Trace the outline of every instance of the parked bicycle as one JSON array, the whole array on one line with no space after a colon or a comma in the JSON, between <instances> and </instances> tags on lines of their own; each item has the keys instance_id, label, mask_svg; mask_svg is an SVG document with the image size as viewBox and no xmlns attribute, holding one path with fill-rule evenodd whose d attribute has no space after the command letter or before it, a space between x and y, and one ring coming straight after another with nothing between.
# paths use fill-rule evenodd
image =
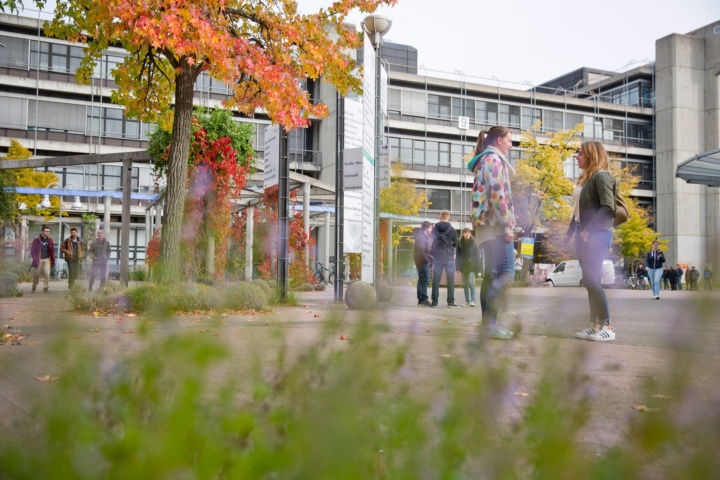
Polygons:
<instances>
[{"instance_id":1,"label":"parked bicycle","mask_svg":"<svg viewBox=\"0 0 720 480\"><path fill-rule=\"evenodd\" d=\"M318 262L316 267L313 273L316 279L320 283L327 283L334 286L336 277L335 272L334 264L331 264L331 268L325 268L323 263ZM325 272L329 272L328 273L326 282Z\"/></svg>"},{"instance_id":2,"label":"parked bicycle","mask_svg":"<svg viewBox=\"0 0 720 480\"><path fill-rule=\"evenodd\" d=\"M625 288L635 290L643 290L647 287L644 284L644 278L640 279L637 275L632 275L627 277L625 283Z\"/></svg>"}]
</instances>

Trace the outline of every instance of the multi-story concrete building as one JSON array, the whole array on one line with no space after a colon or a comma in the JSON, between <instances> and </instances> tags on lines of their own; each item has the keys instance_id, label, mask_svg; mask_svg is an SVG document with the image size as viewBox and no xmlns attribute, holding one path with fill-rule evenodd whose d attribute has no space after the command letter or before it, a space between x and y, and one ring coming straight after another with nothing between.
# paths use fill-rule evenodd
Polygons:
<instances>
[{"instance_id":1,"label":"multi-story concrete building","mask_svg":"<svg viewBox=\"0 0 720 480\"><path fill-rule=\"evenodd\" d=\"M463 157L473 150L479 130L498 124L513 130L515 145L510 158L518 159L520 133L540 120L543 134L584 124L582 138L602 141L619 162L636 165L641 181L633 195L657 214L657 229L671 240L670 260L699 265L709 259L717 269L720 258L711 254L711 238L717 246L720 217L717 191L686 185L674 178L674 165L692 155L718 146L717 94L718 36L712 33L717 23L693 33L659 40L657 66L640 64L621 73L582 68L540 85L512 84L455 73L432 72L417 66L417 51L409 46L385 43L382 55L389 73L388 116L385 126L385 141L391 148L392 159L404 163L407 175L426 190L433 204L423 215L434 219L440 210L449 209L458 227L467 225L472 178L465 168ZM82 57L82 47L44 36L39 19L0 14L0 109L0 148L5 149L14 137L39 156L118 152L145 148L150 125L125 117L123 109L109 101L114 85L110 72L123 59L123 50L111 48L104 55L89 86L76 85L73 75ZM293 169L331 186L335 184L336 120L334 115L291 133L289 145ZM117 190L122 187L118 165L57 168L61 186L71 185L79 189ZM196 104L215 107L230 93L226 85L202 75L196 85ZM135 235L131 236L131 262L143 263L146 240L143 205L133 205ZM135 166L131 188L135 191L151 191L155 182L149 165ZM336 93L324 83L308 82L308 91L335 109ZM266 118L260 115L237 120L256 124L256 150L262 156ZM326 258L333 248L326 244L325 231L314 232L319 241L316 258ZM566 174L573 178L579 173L574 158L567 159ZM86 202L87 211L102 211L104 206ZM119 222L119 205L113 205L113 222ZM458 123L461 117L469 119L463 129ZM118 245L118 230L114 228L113 243ZM327 196L318 200L332 206Z\"/></svg>"}]
</instances>

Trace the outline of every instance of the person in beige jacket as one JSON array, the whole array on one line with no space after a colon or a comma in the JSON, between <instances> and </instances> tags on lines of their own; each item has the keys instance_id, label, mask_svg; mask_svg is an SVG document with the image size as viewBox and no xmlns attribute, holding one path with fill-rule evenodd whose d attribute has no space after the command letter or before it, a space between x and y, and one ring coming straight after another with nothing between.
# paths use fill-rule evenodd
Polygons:
<instances>
[{"instance_id":1,"label":"person in beige jacket","mask_svg":"<svg viewBox=\"0 0 720 480\"><path fill-rule=\"evenodd\" d=\"M69 287L72 288L78 275L80 265L80 261L84 257L84 253L82 244L82 240L78 237L76 228L71 228L69 237L62 242L60 250L64 255L65 260L68 266Z\"/></svg>"}]
</instances>

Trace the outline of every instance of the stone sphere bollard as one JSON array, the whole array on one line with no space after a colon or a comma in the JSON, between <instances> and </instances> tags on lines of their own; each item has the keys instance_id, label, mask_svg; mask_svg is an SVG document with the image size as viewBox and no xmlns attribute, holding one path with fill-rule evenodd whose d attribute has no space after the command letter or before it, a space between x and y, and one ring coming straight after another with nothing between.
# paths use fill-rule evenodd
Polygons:
<instances>
[{"instance_id":1,"label":"stone sphere bollard","mask_svg":"<svg viewBox=\"0 0 720 480\"><path fill-rule=\"evenodd\" d=\"M369 310L375 308L377 298L374 287L370 283L359 281L357 281L350 284L347 289L344 296L347 306L352 310Z\"/></svg>"}]
</instances>

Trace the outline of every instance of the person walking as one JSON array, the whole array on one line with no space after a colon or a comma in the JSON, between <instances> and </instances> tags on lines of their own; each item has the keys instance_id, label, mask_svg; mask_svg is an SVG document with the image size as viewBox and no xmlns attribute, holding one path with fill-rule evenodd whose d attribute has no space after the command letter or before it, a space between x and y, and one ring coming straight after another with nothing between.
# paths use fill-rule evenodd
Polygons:
<instances>
[{"instance_id":1,"label":"person walking","mask_svg":"<svg viewBox=\"0 0 720 480\"><path fill-rule=\"evenodd\" d=\"M64 240L61 246L60 250L64 255L65 260L68 266L68 282L69 288L73 288L78 274L80 263L84 255L82 243L77 234L77 228L72 227L70 231L70 237Z\"/></svg>"},{"instance_id":2,"label":"person walking","mask_svg":"<svg viewBox=\"0 0 720 480\"><path fill-rule=\"evenodd\" d=\"M707 291L711 291L712 289L712 284L713 274L709 267L706 267L706 268L703 273L703 278L704 290Z\"/></svg>"},{"instance_id":3,"label":"person walking","mask_svg":"<svg viewBox=\"0 0 720 480\"><path fill-rule=\"evenodd\" d=\"M40 235L36 236L31 245L31 257L32 259L31 268L34 268L32 287L32 292L35 292L41 275L43 279L43 291L49 294L49 280L51 268L55 265L55 255L53 239L49 236L50 230L48 226L43 226Z\"/></svg>"},{"instance_id":4,"label":"person walking","mask_svg":"<svg viewBox=\"0 0 720 480\"><path fill-rule=\"evenodd\" d=\"M575 236L575 249L582 271L583 286L587 289L590 312L590 326L575 334L576 338L597 341L610 341L615 339L616 332L611 320L608 301L601 283L602 263L611 245L613 221L616 211L615 196L616 182L609 171L609 158L601 142L589 141L581 144L577 154L577 163L582 172L576 183L573 198L575 202L574 213L568 232L569 237Z\"/></svg>"},{"instance_id":5,"label":"person walking","mask_svg":"<svg viewBox=\"0 0 720 480\"><path fill-rule=\"evenodd\" d=\"M418 273L417 293L418 305L425 306L431 306L428 300L427 289L429 284L430 274L430 266L432 262L430 236L433 229L432 223L428 221L424 221L419 229L415 238L414 249L414 260Z\"/></svg>"},{"instance_id":6,"label":"person walking","mask_svg":"<svg viewBox=\"0 0 720 480\"><path fill-rule=\"evenodd\" d=\"M461 271L463 280L463 286L466 306L476 307L476 298L475 275L478 270L479 258L479 254L476 242L472 236L472 232L470 228L464 228L459 243L457 255L457 268Z\"/></svg>"},{"instance_id":7,"label":"person walking","mask_svg":"<svg viewBox=\"0 0 720 480\"><path fill-rule=\"evenodd\" d=\"M432 303L429 307L437 307L439 299L439 285L441 280L442 272L445 271L447 280L447 299L448 307L453 308L459 307L454 300L455 262L455 255L458 244L457 234L454 227L450 223L450 212L444 209L440 214L439 219L440 221L435 224L432 231L432 239L431 254L433 261Z\"/></svg>"},{"instance_id":8,"label":"person walking","mask_svg":"<svg viewBox=\"0 0 720 480\"><path fill-rule=\"evenodd\" d=\"M100 279L100 288L104 287L106 282L106 277L107 263L110 257L111 247L109 242L104 237L104 233L102 230L98 230L96 238L90 244L88 250L92 255L92 266L89 281L89 286L88 291L92 291L96 276Z\"/></svg>"},{"instance_id":9,"label":"person walking","mask_svg":"<svg viewBox=\"0 0 720 480\"><path fill-rule=\"evenodd\" d=\"M660 299L660 284L663 273L663 266L666 260L664 254L659 248L659 244L657 241L653 241L651 250L647 253L644 265L651 283L653 299L658 300Z\"/></svg>"},{"instance_id":10,"label":"person walking","mask_svg":"<svg viewBox=\"0 0 720 480\"><path fill-rule=\"evenodd\" d=\"M476 241L483 251L484 265L480 296L480 304L482 311L482 325L486 336L493 339L508 340L514 338L514 333L498 325L498 311L514 273L514 232L517 222L513 205L510 178L515 172L507 157L512 145L512 133L507 127L495 126L486 131L482 130L479 134L474 155L467 165L469 170L475 174L471 199L471 212Z\"/></svg>"}]
</instances>

